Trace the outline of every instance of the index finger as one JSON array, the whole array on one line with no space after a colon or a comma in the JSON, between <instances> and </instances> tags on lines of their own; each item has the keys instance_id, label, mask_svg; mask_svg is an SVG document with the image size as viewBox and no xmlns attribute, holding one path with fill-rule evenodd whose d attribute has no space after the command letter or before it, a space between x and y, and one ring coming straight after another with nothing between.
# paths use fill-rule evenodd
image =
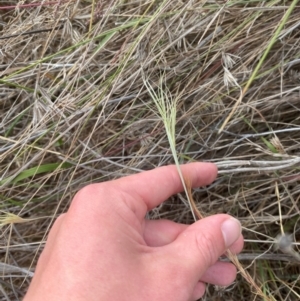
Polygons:
<instances>
[{"instance_id":1,"label":"index finger","mask_svg":"<svg viewBox=\"0 0 300 301\"><path fill-rule=\"evenodd\" d=\"M112 182L121 191L127 195L132 196L127 201L128 204L136 213L143 208L147 211L154 208L171 196L184 190L176 165L170 165L168 166L161 167L138 174L118 179ZM192 187L196 187L208 185L214 181L217 175L217 168L215 164L209 163L188 163L190 164L181 165L180 168L184 178L189 180ZM143 215L147 212L139 212Z\"/></svg>"}]
</instances>

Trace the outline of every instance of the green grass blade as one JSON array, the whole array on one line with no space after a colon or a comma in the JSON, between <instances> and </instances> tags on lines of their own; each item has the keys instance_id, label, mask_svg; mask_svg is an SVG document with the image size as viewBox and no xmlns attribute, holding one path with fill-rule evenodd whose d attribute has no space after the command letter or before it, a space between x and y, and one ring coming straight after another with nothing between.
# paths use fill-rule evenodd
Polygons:
<instances>
[{"instance_id":1,"label":"green grass blade","mask_svg":"<svg viewBox=\"0 0 300 301\"><path fill-rule=\"evenodd\" d=\"M18 183L18 182L41 173L47 173L56 171L59 169L64 169L68 168L73 165L69 163L65 162L66 163L53 163L36 166L32 168L23 171L16 176L11 176L0 181L0 185L2 185L8 182L10 182L14 184Z\"/></svg>"}]
</instances>

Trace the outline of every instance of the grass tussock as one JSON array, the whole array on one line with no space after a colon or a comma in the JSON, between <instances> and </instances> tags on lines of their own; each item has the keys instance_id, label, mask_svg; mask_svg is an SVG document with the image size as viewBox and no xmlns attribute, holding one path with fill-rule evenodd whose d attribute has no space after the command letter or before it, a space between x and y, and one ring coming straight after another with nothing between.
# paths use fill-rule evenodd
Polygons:
<instances>
[{"instance_id":1,"label":"grass tussock","mask_svg":"<svg viewBox=\"0 0 300 301\"><path fill-rule=\"evenodd\" d=\"M299 256L297 248L300 235L299 229L300 133L299 105L300 68L299 1L220 0L212 1L191 0L187 1L130 1L59 0L51 2L17 1L13 0L0 3L0 160L1 286L2 300L18 300L22 298L32 276L37 257L43 248L48 231L54 219L67 209L72 197L78 189L91 182L103 181L173 163L175 154L179 163L201 160L215 162L219 168L219 178L210 187L195 189L192 196L196 207L204 216L224 212L237 216L243 224L246 241L245 248L238 258L242 267L255 283L241 277L229 288L208 287L206 300L299 300ZM185 195L179 194L149 213L149 218L168 218L178 222L190 223L194 220L190 204ZM265 297L257 296L259 290Z\"/></svg>"}]
</instances>

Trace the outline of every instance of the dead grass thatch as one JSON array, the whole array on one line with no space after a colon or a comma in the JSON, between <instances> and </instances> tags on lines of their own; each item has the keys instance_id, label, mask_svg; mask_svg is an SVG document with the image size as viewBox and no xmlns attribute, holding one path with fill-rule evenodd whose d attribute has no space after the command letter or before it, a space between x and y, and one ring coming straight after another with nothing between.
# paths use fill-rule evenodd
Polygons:
<instances>
[{"instance_id":1,"label":"dead grass thatch","mask_svg":"<svg viewBox=\"0 0 300 301\"><path fill-rule=\"evenodd\" d=\"M42 249L53 220L68 208L71 199L78 189L89 183L108 180L174 162L165 130L145 82L145 78L155 92L162 85L173 99L177 100L176 150L180 163L199 160L215 162L219 168L219 178L209 187L196 189L193 194L198 209L206 215L224 212L237 216L243 224L246 241L245 249L238 259L265 295L276 300L299 300L299 262L296 242L299 238L299 169L300 125L299 110L300 64L299 1L260 1L256 0L208 1L197 0L181 1L61 0L53 2L16 1L12 0L0 3L0 102L1 124L0 128L1 240L0 246L2 275L0 284L1 300L18 300L22 298L32 276L36 260ZM178 195L149 213L149 218L166 218L185 223L193 222L191 211L184 195ZM246 280L239 277L235 284L227 288L208 287L206 300L255 300L256 294Z\"/></svg>"}]
</instances>

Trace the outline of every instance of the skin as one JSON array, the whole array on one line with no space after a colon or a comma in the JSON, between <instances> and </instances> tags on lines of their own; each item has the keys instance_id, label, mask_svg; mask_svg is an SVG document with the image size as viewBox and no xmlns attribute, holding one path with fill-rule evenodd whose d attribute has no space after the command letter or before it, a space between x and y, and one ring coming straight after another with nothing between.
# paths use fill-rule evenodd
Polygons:
<instances>
[{"instance_id":1,"label":"skin","mask_svg":"<svg viewBox=\"0 0 300 301\"><path fill-rule=\"evenodd\" d=\"M79 191L75 196L67 213L60 216L53 225L44 250L40 256L35 274L24 301L71 300L75 301L88 300L120 300L124 301L149 300L165 301L167 300L182 301L196 300L205 294L205 284L209 283L224 286L231 284L236 276L236 269L232 264L218 261L219 257L229 248L234 253L240 252L243 246L240 224L230 216L223 214L207 217L189 226L166 220L145 220L146 213L160 204L172 195L181 192L183 188L175 166L167 166L116 180L87 186ZM217 177L217 167L212 163L192 163L181 166L182 173L189 179L193 187L197 187L210 184Z\"/></svg>"}]
</instances>

